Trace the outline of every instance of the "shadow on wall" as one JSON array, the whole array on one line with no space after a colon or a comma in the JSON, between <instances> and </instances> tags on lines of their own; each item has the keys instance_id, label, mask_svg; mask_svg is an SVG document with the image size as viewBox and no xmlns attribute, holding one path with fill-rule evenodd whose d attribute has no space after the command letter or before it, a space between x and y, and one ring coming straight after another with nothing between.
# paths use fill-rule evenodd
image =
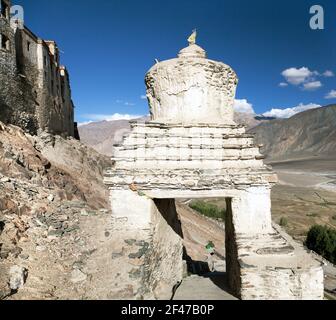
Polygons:
<instances>
[{"instance_id":1,"label":"shadow on wall","mask_svg":"<svg viewBox=\"0 0 336 320\"><path fill-rule=\"evenodd\" d=\"M215 274L211 274L210 277L211 281L219 288L224 291L230 293L232 293L232 291L229 286L229 282L228 278L227 273L213 273Z\"/></svg>"},{"instance_id":2,"label":"shadow on wall","mask_svg":"<svg viewBox=\"0 0 336 320\"><path fill-rule=\"evenodd\" d=\"M157 208L162 216L177 235L181 237L183 240L183 234L181 222L178 217L176 207L175 200L173 199L155 199L154 202Z\"/></svg>"},{"instance_id":3,"label":"shadow on wall","mask_svg":"<svg viewBox=\"0 0 336 320\"><path fill-rule=\"evenodd\" d=\"M10 109L7 104L2 101L1 96L0 98L0 121L4 123L7 123L9 121L10 117Z\"/></svg>"},{"instance_id":4,"label":"shadow on wall","mask_svg":"<svg viewBox=\"0 0 336 320\"><path fill-rule=\"evenodd\" d=\"M175 199L155 199L154 202L161 215L166 221L173 231L182 239L184 239L183 231L181 222L178 216L176 206ZM187 265L188 272L191 273L198 274L196 270L200 267L194 266L199 264L195 262L187 255L187 249L183 246L183 260L186 261ZM210 271L207 263L203 263L201 268L202 272L208 272Z\"/></svg>"}]
</instances>

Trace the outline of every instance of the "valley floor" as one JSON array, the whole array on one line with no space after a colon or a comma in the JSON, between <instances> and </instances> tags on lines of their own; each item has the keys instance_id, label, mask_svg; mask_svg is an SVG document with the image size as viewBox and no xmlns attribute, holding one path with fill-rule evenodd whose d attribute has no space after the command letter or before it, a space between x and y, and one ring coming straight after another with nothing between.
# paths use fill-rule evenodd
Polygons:
<instances>
[{"instance_id":1,"label":"valley floor","mask_svg":"<svg viewBox=\"0 0 336 320\"><path fill-rule=\"evenodd\" d=\"M273 217L278 223L282 217L288 221L288 225L284 226L289 234L297 239L303 240L311 226L315 224L321 224L336 228L336 158L313 158L294 160L275 163L270 164L277 173L279 178L279 184L274 187L272 194L272 211Z\"/></svg>"},{"instance_id":2,"label":"valley floor","mask_svg":"<svg viewBox=\"0 0 336 320\"><path fill-rule=\"evenodd\" d=\"M281 186L282 185L297 187L301 187L315 189L324 189L324 190L336 192L336 156L324 157L318 157L302 159L296 159L278 162L271 162L270 164L278 174Z\"/></svg>"}]
</instances>

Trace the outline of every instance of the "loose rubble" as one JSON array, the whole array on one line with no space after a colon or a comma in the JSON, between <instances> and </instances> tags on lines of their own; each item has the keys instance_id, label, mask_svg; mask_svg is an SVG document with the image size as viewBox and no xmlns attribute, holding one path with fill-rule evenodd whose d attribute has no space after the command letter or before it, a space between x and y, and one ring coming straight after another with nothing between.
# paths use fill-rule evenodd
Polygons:
<instances>
[{"instance_id":1,"label":"loose rubble","mask_svg":"<svg viewBox=\"0 0 336 320\"><path fill-rule=\"evenodd\" d=\"M77 285L90 278L86 272L87 264L98 244L89 242L95 231L92 227L92 217L94 216L104 224L109 216L109 212L101 174L90 166L98 166L103 173L103 166L109 162L108 158L101 156L73 139L67 140L44 133L36 137L30 136L17 127L0 124L0 284L0 299L76 299L86 294L86 288L82 288L82 294L78 293ZM91 174L90 182L97 191L94 195L89 189L85 177L77 176L80 165L86 175ZM75 150L71 161L79 166L76 168L65 165L63 157L71 151ZM73 267L80 264L80 268Z\"/></svg>"}]
</instances>

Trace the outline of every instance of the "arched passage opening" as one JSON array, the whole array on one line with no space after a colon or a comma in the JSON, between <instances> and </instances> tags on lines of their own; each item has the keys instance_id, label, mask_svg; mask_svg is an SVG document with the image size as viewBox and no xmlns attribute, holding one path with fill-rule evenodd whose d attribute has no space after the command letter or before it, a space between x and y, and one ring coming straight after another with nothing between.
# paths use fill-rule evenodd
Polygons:
<instances>
[{"instance_id":1,"label":"arched passage opening","mask_svg":"<svg viewBox=\"0 0 336 320\"><path fill-rule=\"evenodd\" d=\"M239 288L230 291L230 285L239 286L236 280L229 280L226 268L226 256L228 257L229 265L237 260L237 252L235 251L234 234L232 218L231 198L205 198L201 197L192 198L157 199L153 200L158 211L154 210L153 221L156 226L154 232L155 259L151 260L155 269L163 269L172 274L173 279L179 279L179 274L173 275L175 267L168 270L164 267L168 260L172 260L175 266L180 265L182 259L183 274L182 279L177 281L173 289L173 295L179 299L213 299L230 300L234 298L231 294L239 292ZM183 250L172 249L167 257L167 247L174 248L175 245L183 245ZM237 272L238 268L231 267L229 272ZM213 250L209 249L209 244L213 245ZM201 287L197 284L201 282Z\"/></svg>"}]
</instances>

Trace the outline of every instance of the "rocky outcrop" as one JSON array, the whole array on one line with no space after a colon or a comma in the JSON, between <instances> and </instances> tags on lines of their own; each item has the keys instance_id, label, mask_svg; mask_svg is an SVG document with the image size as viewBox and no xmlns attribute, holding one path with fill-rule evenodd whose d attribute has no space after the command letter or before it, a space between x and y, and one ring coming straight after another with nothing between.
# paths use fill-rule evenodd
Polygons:
<instances>
[{"instance_id":1,"label":"rocky outcrop","mask_svg":"<svg viewBox=\"0 0 336 320\"><path fill-rule=\"evenodd\" d=\"M105 240L105 231L109 215L106 192L102 180L103 168L111 161L73 139L65 139L43 133L38 136L31 136L18 127L0 124L0 283L0 298L21 299L77 299L92 294L99 298L106 297L85 286L101 255L98 237L100 232ZM104 277L101 272L92 280L97 283L100 277ZM87 275L79 277L79 273ZM105 229L99 232L99 228Z\"/></svg>"}]
</instances>

